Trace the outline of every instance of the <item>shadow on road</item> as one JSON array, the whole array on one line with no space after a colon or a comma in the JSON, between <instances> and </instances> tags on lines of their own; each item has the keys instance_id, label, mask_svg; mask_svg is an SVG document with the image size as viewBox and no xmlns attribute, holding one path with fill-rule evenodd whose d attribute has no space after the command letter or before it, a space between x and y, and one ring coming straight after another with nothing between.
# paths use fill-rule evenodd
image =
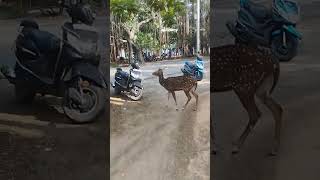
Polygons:
<instances>
[{"instance_id":1,"label":"shadow on road","mask_svg":"<svg viewBox=\"0 0 320 180\"><path fill-rule=\"evenodd\" d=\"M28 180L41 179L45 180L58 179L64 180L75 179L81 180L96 179L107 179L107 153L106 145L108 142L107 135L109 134L107 125L108 119L107 113L103 115L93 123L80 125L74 124L65 116L59 107L61 99L54 97L37 97L33 103L29 105L20 105L15 102L14 89L8 82L0 80L0 95L1 95L0 108L0 179L21 179Z\"/></svg>"}]
</instances>

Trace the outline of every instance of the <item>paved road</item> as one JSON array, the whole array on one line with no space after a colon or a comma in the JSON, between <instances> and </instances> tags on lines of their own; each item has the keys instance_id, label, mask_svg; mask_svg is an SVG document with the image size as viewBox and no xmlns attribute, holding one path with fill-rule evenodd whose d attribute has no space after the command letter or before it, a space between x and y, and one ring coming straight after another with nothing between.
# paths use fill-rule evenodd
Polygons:
<instances>
[{"instance_id":1,"label":"paved road","mask_svg":"<svg viewBox=\"0 0 320 180\"><path fill-rule=\"evenodd\" d=\"M180 69L183 65L183 61L164 61L160 63L148 64L141 68L144 76L143 84L145 89L142 101L136 102L126 101L124 97L111 95L111 165L111 179L116 180L175 180L179 179L190 180L198 179L205 180L209 180L209 108L210 104L209 91L209 77L207 76L199 83L197 91L200 95L198 112L191 110L195 103L194 98L190 103L186 110L176 112L174 104L173 97L168 104L166 91L160 85L157 78L150 74L160 67L164 68L167 67L164 71L165 77L172 76L176 76L182 74ZM180 109L186 100L184 93L178 91L177 99ZM210 74L208 58L205 59L206 74ZM110 76L113 77L112 69Z\"/></svg>"},{"instance_id":2,"label":"paved road","mask_svg":"<svg viewBox=\"0 0 320 180\"><path fill-rule=\"evenodd\" d=\"M30 105L20 105L15 102L13 86L4 79L0 81L0 174L0 179L35 180L35 179L50 180L54 179L65 180L75 179L80 180L86 180L90 179L101 180L107 179L107 155L106 144L108 116L106 115L101 116L95 123L82 125L78 125L72 124L63 114L60 107L61 99L50 97L38 98ZM15 20L7 20L5 21L0 21L0 32L1 36L0 43L0 64L14 65L15 59L14 55L10 50L12 43L16 37L17 25L19 21ZM59 35L60 27L66 19L43 19L39 20L41 29L47 30L55 34ZM106 21L99 17L96 22L96 26L101 33L101 38L106 37L103 30L105 27ZM105 44L106 38L101 41Z\"/></svg>"},{"instance_id":3,"label":"paved road","mask_svg":"<svg viewBox=\"0 0 320 180\"><path fill-rule=\"evenodd\" d=\"M320 177L319 169L320 155L320 145L319 141L320 133L319 109L320 97L320 69L319 54L320 36L318 35L320 31L319 21L320 13L318 10L320 7L320 1L301 1L302 18L298 28L304 35L299 54L292 62L281 64L281 75L278 86L274 92L274 96L284 107L285 111L280 152L277 157L267 157L266 155L270 150L272 145L271 141L274 124L270 113L263 107L263 116L258 123L252 134L248 139L241 152L236 156L231 156L231 143L241 132L247 123L248 117L236 96L232 92L210 95L213 97L211 106L215 123L216 137L216 141L221 151L217 156L211 156L211 176L213 180L283 180L285 179L296 180L306 179L311 180L318 180ZM214 12L214 46L231 43L232 39L224 25L226 20L234 17L237 0L220 1L216 1Z\"/></svg>"}]
</instances>

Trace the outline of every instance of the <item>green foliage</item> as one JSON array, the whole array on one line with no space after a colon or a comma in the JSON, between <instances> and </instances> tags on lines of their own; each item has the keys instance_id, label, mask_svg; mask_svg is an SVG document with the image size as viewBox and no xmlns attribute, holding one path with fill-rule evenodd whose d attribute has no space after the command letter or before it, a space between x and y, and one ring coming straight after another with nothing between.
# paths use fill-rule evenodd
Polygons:
<instances>
[{"instance_id":1,"label":"green foliage","mask_svg":"<svg viewBox=\"0 0 320 180\"><path fill-rule=\"evenodd\" d=\"M139 13L139 4L137 0L111 0L110 8L113 14L114 15L118 17L121 21L125 21L131 19L137 14Z\"/></svg>"},{"instance_id":2,"label":"green foliage","mask_svg":"<svg viewBox=\"0 0 320 180\"><path fill-rule=\"evenodd\" d=\"M119 18L122 22L127 21L129 21L136 17L141 21L146 17L150 16L151 11L155 12L160 14L166 27L171 27L176 24L176 17L182 15L182 13L185 13L185 7L184 3L177 0L144 0L146 1L138 0L111 0L111 10L113 15Z\"/></svg>"},{"instance_id":3,"label":"green foliage","mask_svg":"<svg viewBox=\"0 0 320 180\"><path fill-rule=\"evenodd\" d=\"M166 5L163 9L162 8L160 12L163 19L164 25L167 27L173 27L177 22L177 16L180 16L185 14L185 7L184 3L176 0L164 0L168 2L167 3Z\"/></svg>"},{"instance_id":4,"label":"green foliage","mask_svg":"<svg viewBox=\"0 0 320 180\"><path fill-rule=\"evenodd\" d=\"M119 27L116 31L116 33L126 39L128 36L135 47L142 49L156 50L160 50L160 38L161 40L161 46L164 47L183 46L188 45L195 46L196 41L194 13L196 13L193 8L190 9L189 14L189 35L184 34L185 20L186 12L187 8L185 2L180 0L112 0L110 5L113 18L113 22ZM209 1L204 0L207 2L202 2L201 8L202 20L201 26L208 30L209 23L206 18L208 16L209 8ZM168 32L163 36L164 34L160 32L160 28L171 28L178 29L178 32ZM202 44L206 43L207 32L202 31L201 36ZM195 6L195 0L188 0Z\"/></svg>"},{"instance_id":5,"label":"green foliage","mask_svg":"<svg viewBox=\"0 0 320 180\"><path fill-rule=\"evenodd\" d=\"M147 33L139 32L137 35L136 43L140 48L145 49L158 50L159 48L159 41L155 38L154 38L153 34L149 33Z\"/></svg>"}]
</instances>

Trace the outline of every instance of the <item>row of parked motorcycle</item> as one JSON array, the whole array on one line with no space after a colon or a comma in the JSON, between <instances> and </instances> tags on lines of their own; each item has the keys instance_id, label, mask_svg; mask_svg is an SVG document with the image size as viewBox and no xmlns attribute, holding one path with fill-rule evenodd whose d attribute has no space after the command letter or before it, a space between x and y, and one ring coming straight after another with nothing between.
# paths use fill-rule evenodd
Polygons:
<instances>
[{"instance_id":1,"label":"row of parked motorcycle","mask_svg":"<svg viewBox=\"0 0 320 180\"><path fill-rule=\"evenodd\" d=\"M164 53L162 53L161 56L154 55L156 54L150 55L144 54L144 58L145 62L152 62L161 61L167 59L171 58L170 57L168 54Z\"/></svg>"}]
</instances>

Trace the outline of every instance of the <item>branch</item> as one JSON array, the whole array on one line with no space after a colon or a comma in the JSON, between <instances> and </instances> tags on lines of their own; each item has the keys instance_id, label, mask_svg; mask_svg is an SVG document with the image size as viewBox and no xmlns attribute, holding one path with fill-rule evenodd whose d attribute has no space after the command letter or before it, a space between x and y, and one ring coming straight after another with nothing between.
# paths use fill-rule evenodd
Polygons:
<instances>
[{"instance_id":1,"label":"branch","mask_svg":"<svg viewBox=\"0 0 320 180\"><path fill-rule=\"evenodd\" d=\"M149 18L140 22L137 24L137 28L140 29L140 26L144 24L149 22L154 19L153 17L151 18Z\"/></svg>"},{"instance_id":2,"label":"branch","mask_svg":"<svg viewBox=\"0 0 320 180\"><path fill-rule=\"evenodd\" d=\"M123 26L123 28L127 33L128 35L130 33L130 29L124 24L126 23L118 22L119 23L122 28ZM115 22L114 24L117 26L117 25Z\"/></svg>"},{"instance_id":3,"label":"branch","mask_svg":"<svg viewBox=\"0 0 320 180\"><path fill-rule=\"evenodd\" d=\"M157 17L157 16L152 10L151 15L151 17L138 23L137 26L138 30L139 29L141 25L142 25L149 22Z\"/></svg>"}]
</instances>

